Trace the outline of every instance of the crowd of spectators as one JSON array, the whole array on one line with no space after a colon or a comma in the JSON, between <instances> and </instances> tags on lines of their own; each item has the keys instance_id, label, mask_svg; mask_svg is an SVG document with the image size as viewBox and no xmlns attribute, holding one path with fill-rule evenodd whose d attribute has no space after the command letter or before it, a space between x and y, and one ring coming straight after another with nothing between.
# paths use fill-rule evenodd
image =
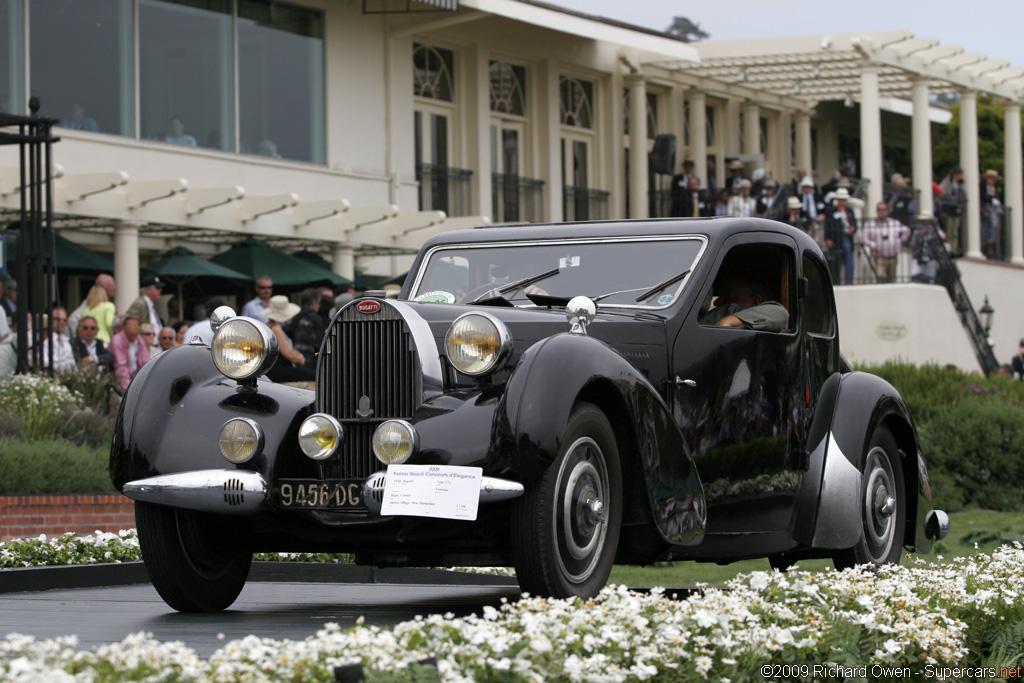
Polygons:
<instances>
[{"instance_id":1,"label":"crowd of spectators","mask_svg":"<svg viewBox=\"0 0 1024 683\"><path fill-rule=\"evenodd\" d=\"M819 186L805 169L797 169L796 177L784 184L766 175L764 168L755 168L747 179L743 162L732 160L723 188L718 191L712 177L708 186L695 172L693 160L685 160L682 172L672 177L669 214L678 217L709 217L716 216L763 217L791 224L812 236L826 255L835 283L872 282L892 282L906 278L932 282L936 265L929 257L930 248L924 248L930 239L940 240L953 257L964 254L962 223L968 207L962 168L952 167L940 182L932 184L933 206L926 208L918 206L918 193L900 173L892 173L882 189L882 200L874 208L874 217L867 219L862 194L855 197L855 184L838 170L830 174L829 181ZM989 169L984 175L979 194L982 231L981 249L988 258L1001 258L1004 215L999 172ZM910 258L900 260L902 253Z\"/></svg>"},{"instance_id":2,"label":"crowd of spectators","mask_svg":"<svg viewBox=\"0 0 1024 683\"><path fill-rule=\"evenodd\" d=\"M82 303L69 314L60 306L53 307L43 318L46 331L41 342L42 366L64 373L94 368L109 375L109 380L125 390L143 366L154 357L197 338L208 345L214 339L209 317L223 302L219 297L210 297L197 311L200 320L163 320L168 308L160 305L165 283L157 276L143 276L139 295L124 312L118 312L113 301L117 285L112 275L104 273L98 276ZM344 286L337 292L328 287L305 289L298 297L301 305L292 304L286 295L273 295L273 280L265 274L256 281L254 297L244 304L241 313L266 322L278 337L282 358L274 367L271 378L277 381L312 382L315 376L316 356L331 316L340 307L355 297L353 286ZM6 271L0 271L0 381L17 369L16 284Z\"/></svg>"}]
</instances>

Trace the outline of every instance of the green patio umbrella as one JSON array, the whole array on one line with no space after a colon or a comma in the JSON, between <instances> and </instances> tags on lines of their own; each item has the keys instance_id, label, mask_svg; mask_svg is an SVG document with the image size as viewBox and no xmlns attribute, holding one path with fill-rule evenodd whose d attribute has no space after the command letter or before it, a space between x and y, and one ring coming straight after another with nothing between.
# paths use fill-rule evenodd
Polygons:
<instances>
[{"instance_id":1,"label":"green patio umbrella","mask_svg":"<svg viewBox=\"0 0 1024 683\"><path fill-rule=\"evenodd\" d=\"M55 260L57 269L61 271L70 271L94 273L114 273L114 263L110 258L97 253L60 235L54 234ZM18 258L17 243L19 235L12 229L3 232L6 239L6 258L9 270L14 271L13 266Z\"/></svg>"},{"instance_id":2,"label":"green patio umbrella","mask_svg":"<svg viewBox=\"0 0 1024 683\"><path fill-rule=\"evenodd\" d=\"M202 287L207 287L228 281L235 282L250 282L254 279L246 274L197 256L188 248L180 246L168 251L156 261L145 266L145 270L176 286L178 290L179 319L184 319L184 285L193 282Z\"/></svg>"},{"instance_id":3,"label":"green patio umbrella","mask_svg":"<svg viewBox=\"0 0 1024 683\"><path fill-rule=\"evenodd\" d=\"M289 287L310 286L320 284L340 285L349 282L345 278L315 264L279 250L261 240L254 238L247 238L228 250L211 258L211 262L244 273L254 280L263 275L268 275L276 286Z\"/></svg>"}]
</instances>

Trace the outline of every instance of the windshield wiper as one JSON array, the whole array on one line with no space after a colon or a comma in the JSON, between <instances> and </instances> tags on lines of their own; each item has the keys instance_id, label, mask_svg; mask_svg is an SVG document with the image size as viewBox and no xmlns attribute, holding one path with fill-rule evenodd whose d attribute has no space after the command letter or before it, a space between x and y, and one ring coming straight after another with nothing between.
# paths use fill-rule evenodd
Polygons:
<instances>
[{"instance_id":1,"label":"windshield wiper","mask_svg":"<svg viewBox=\"0 0 1024 683\"><path fill-rule=\"evenodd\" d=\"M559 273L561 269L557 267L548 271L535 275L504 285L496 290L500 294L504 294L521 288L534 283L548 278Z\"/></svg>"},{"instance_id":2,"label":"windshield wiper","mask_svg":"<svg viewBox=\"0 0 1024 683\"><path fill-rule=\"evenodd\" d=\"M667 280L658 284L645 292L636 298L636 302L639 303L657 292L682 279L692 271L688 269Z\"/></svg>"},{"instance_id":3,"label":"windshield wiper","mask_svg":"<svg viewBox=\"0 0 1024 683\"><path fill-rule=\"evenodd\" d=\"M526 286L560 273L560 268L556 268L551 270L506 284L496 289L492 288L466 304L489 303L493 300L505 300L500 296L485 296L491 292L496 292L501 295L520 289Z\"/></svg>"}]
</instances>

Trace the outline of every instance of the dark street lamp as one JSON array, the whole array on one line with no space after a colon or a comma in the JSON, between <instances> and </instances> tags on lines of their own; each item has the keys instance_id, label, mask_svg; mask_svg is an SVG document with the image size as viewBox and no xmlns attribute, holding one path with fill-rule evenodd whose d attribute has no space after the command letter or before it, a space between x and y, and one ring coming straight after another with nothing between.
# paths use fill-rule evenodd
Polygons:
<instances>
[{"instance_id":1,"label":"dark street lamp","mask_svg":"<svg viewBox=\"0 0 1024 683\"><path fill-rule=\"evenodd\" d=\"M992 320L995 312L991 305L990 305L988 297L986 296L982 307L979 311L982 326L987 337L992 325Z\"/></svg>"}]
</instances>

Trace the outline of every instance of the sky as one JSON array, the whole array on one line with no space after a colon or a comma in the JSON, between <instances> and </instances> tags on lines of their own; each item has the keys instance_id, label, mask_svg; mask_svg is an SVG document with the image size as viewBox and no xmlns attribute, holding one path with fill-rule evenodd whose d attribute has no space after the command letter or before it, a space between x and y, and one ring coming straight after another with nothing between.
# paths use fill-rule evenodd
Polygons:
<instances>
[{"instance_id":1,"label":"sky","mask_svg":"<svg viewBox=\"0 0 1024 683\"><path fill-rule=\"evenodd\" d=\"M1024 40L1021 35L1024 24L1024 0L929 0L857 0L841 3L830 0L729 0L693 2L673 0L545 0L551 4L656 30L666 30L675 16L685 16L710 35L710 40L731 40L907 29L919 38L934 37L943 45L960 45L968 52L983 52L991 59L1008 59L1012 66L1024 66Z\"/></svg>"}]
</instances>

